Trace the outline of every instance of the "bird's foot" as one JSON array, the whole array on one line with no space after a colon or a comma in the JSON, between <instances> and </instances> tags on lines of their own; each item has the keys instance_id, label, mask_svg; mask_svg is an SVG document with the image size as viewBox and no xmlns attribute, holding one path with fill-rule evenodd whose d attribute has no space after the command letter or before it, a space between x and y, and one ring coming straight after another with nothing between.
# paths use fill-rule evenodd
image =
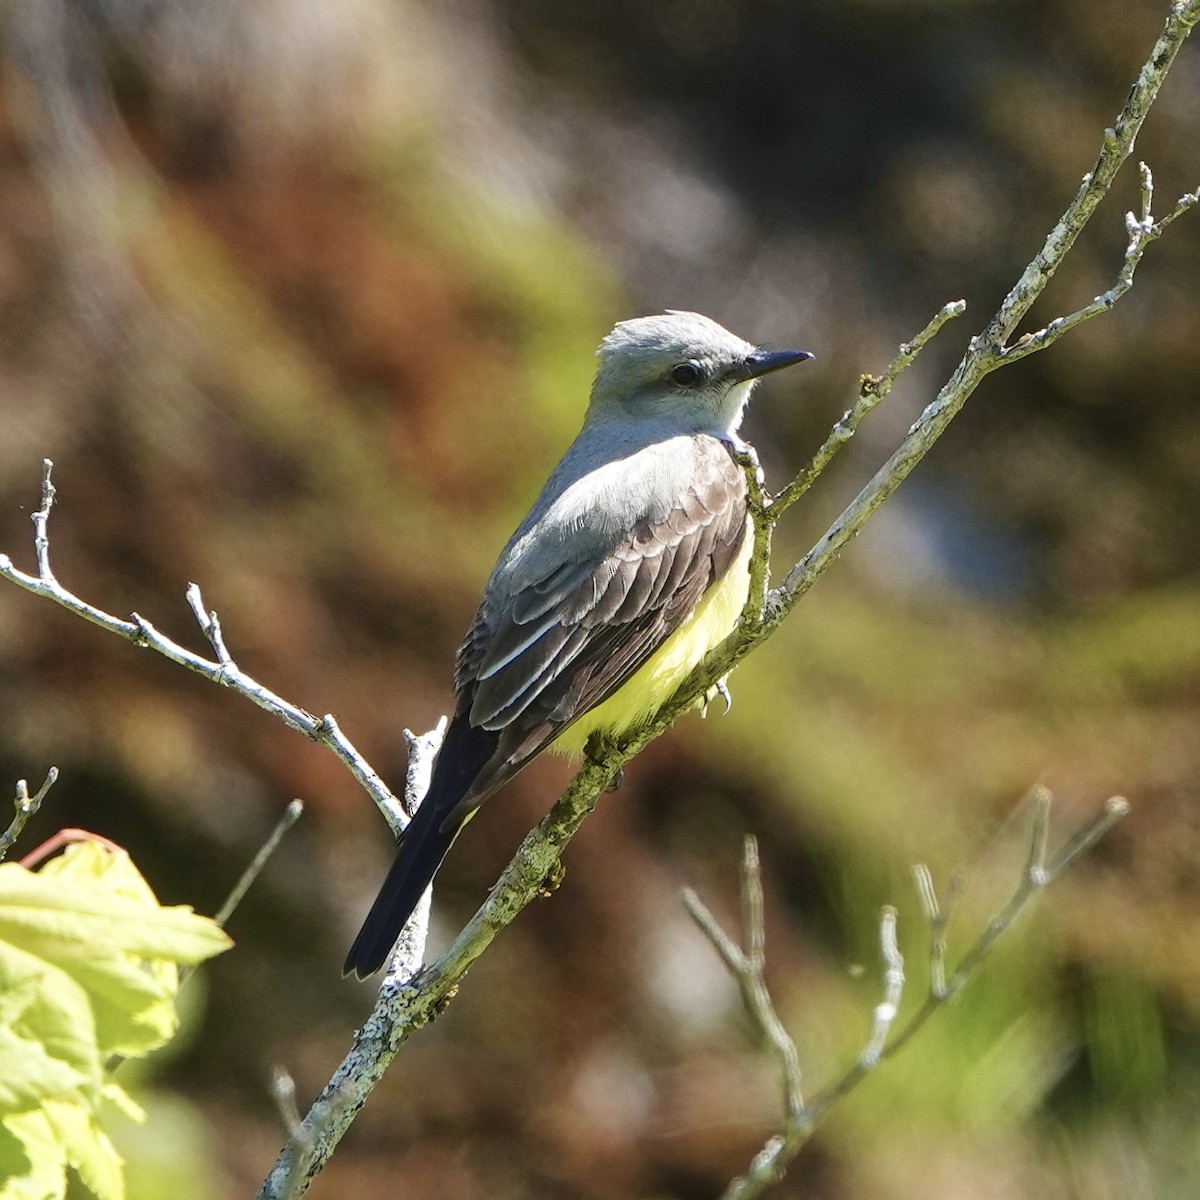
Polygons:
<instances>
[{"instance_id":1,"label":"bird's foot","mask_svg":"<svg viewBox=\"0 0 1200 1200\"><path fill-rule=\"evenodd\" d=\"M713 702L718 695L725 703L725 716L729 713L732 707L732 696L727 683L727 676L720 679L710 688L701 701L701 717L707 717L709 704Z\"/></svg>"},{"instance_id":2,"label":"bird's foot","mask_svg":"<svg viewBox=\"0 0 1200 1200\"><path fill-rule=\"evenodd\" d=\"M594 766L603 767L608 765L606 761L608 755L619 748L619 744L616 739L599 731L595 731L588 738L584 747L584 758Z\"/></svg>"},{"instance_id":3,"label":"bird's foot","mask_svg":"<svg viewBox=\"0 0 1200 1200\"><path fill-rule=\"evenodd\" d=\"M624 771L622 767L618 767L605 789L606 793L612 793L617 791L622 785L624 781Z\"/></svg>"},{"instance_id":4,"label":"bird's foot","mask_svg":"<svg viewBox=\"0 0 1200 1200\"><path fill-rule=\"evenodd\" d=\"M559 888L565 879L566 869L561 859L556 859L539 885L538 894L544 897L549 897Z\"/></svg>"}]
</instances>

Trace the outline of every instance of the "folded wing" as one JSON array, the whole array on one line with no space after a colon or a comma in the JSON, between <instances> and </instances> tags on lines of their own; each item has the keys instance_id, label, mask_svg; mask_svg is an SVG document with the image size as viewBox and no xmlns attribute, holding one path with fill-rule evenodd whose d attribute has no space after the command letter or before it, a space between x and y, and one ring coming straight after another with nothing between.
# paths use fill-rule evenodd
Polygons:
<instances>
[{"instance_id":1,"label":"folded wing","mask_svg":"<svg viewBox=\"0 0 1200 1200\"><path fill-rule=\"evenodd\" d=\"M460 698L456 719L498 735L495 752L462 802L462 807L475 807L574 720L615 693L685 620L708 589L722 578L736 558L746 530L746 482L728 444L702 434L689 441L693 461L677 497L660 520L641 519L615 539L617 544L600 558L554 561L543 574L500 604L482 608L459 654L457 676Z\"/></svg>"}]
</instances>

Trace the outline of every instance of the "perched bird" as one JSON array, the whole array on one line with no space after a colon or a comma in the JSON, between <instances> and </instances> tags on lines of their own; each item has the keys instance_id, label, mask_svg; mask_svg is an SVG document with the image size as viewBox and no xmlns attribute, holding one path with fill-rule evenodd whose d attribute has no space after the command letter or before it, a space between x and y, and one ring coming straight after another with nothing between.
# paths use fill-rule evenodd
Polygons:
<instances>
[{"instance_id":1,"label":"perched bird","mask_svg":"<svg viewBox=\"0 0 1200 1200\"><path fill-rule=\"evenodd\" d=\"M758 349L699 313L673 312L619 323L598 347L598 367L582 429L499 557L456 662L457 707L435 762L428 792L400 840L397 857L346 959L345 972L364 978L379 969L463 825L480 805L544 749L578 754L593 731L620 737L653 715L705 656L734 629L748 594L751 545L746 482L735 456L743 411L758 377L813 357L804 351Z\"/></svg>"}]
</instances>

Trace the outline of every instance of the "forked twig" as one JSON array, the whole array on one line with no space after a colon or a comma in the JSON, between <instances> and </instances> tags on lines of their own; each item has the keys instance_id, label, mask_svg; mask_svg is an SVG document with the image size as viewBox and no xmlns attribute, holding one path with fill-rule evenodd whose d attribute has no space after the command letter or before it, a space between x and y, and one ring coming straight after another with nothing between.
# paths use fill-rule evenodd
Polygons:
<instances>
[{"instance_id":1,"label":"forked twig","mask_svg":"<svg viewBox=\"0 0 1200 1200\"><path fill-rule=\"evenodd\" d=\"M215 661L194 653L159 631L150 621L135 612L125 621L100 609L72 593L59 582L51 568L48 523L57 493L51 478L53 461L44 459L42 477L42 503L32 517L35 528L36 576L17 570L8 556L0 553L0 576L35 594L48 598L71 612L139 646L153 650L164 657L242 695L295 730L332 750L392 822L405 823L400 803L341 730L332 714L318 717L283 699L239 668L225 645L216 613L205 608L198 586L190 583L185 599L216 655Z\"/></svg>"},{"instance_id":2,"label":"forked twig","mask_svg":"<svg viewBox=\"0 0 1200 1200\"><path fill-rule=\"evenodd\" d=\"M60 772L56 766L51 766L48 771L45 779L38 791L31 795L28 790L28 782L24 779L19 779L15 785L14 816L9 826L0 836L0 862L4 859L30 819L37 813L47 794L58 778Z\"/></svg>"},{"instance_id":3,"label":"forked twig","mask_svg":"<svg viewBox=\"0 0 1200 1200\"><path fill-rule=\"evenodd\" d=\"M1118 796L1107 801L1101 813L1075 833L1048 863L1046 857L1051 795L1044 787L1035 790L1028 856L1012 896L946 978L944 960L949 909L939 905L928 869L920 865L915 871L920 897L930 931L931 975L929 995L893 1037L892 1032L899 1011L904 982L904 965L896 937L896 911L885 906L880 923L881 952L884 964L884 996L873 1011L869 1039L853 1065L804 1103L800 1094L800 1066L795 1044L779 1021L764 981L761 900L761 874L754 840L748 837L743 866L742 896L758 898L745 906L745 951L722 928L691 888L684 891L683 902L738 984L746 1014L767 1043L785 1080L782 1126L756 1154L745 1174L731 1181L722 1200L750 1200L780 1180L797 1153L830 1108L862 1082L870 1072L905 1046L938 1009L950 1001L972 978L1033 895L1045 888L1093 846L1128 810L1127 802Z\"/></svg>"}]
</instances>

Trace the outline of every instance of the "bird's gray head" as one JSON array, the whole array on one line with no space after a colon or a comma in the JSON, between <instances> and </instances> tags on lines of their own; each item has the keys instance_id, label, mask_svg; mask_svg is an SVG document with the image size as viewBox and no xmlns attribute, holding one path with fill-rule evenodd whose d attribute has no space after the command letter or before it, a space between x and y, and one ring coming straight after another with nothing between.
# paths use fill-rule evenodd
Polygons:
<instances>
[{"instance_id":1,"label":"bird's gray head","mask_svg":"<svg viewBox=\"0 0 1200 1200\"><path fill-rule=\"evenodd\" d=\"M736 432L752 388L761 375L813 357L804 351L761 349L741 339L707 317L691 312L669 311L665 314L623 321L603 340L597 353L599 362L587 416L589 422L632 417L657 420L681 432L706 432L729 437Z\"/></svg>"}]
</instances>

